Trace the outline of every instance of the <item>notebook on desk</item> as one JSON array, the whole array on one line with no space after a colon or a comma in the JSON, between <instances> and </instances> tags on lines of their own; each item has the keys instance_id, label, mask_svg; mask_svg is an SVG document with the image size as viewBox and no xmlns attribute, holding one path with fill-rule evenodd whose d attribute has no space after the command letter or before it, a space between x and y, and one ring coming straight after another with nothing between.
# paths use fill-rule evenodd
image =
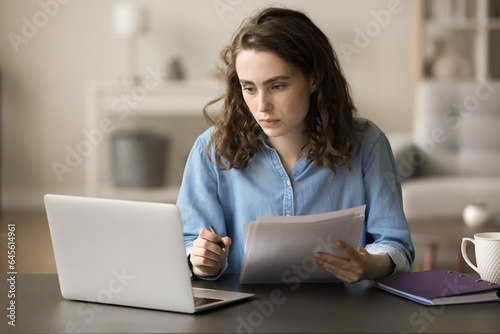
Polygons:
<instances>
[{"instance_id":1,"label":"notebook on desk","mask_svg":"<svg viewBox=\"0 0 500 334\"><path fill-rule=\"evenodd\" d=\"M47 194L44 199L62 295L67 299L148 308L187 313L193 313L251 297L253 294L228 291L192 288L179 211L175 204L152 203L56 195Z\"/></svg>"},{"instance_id":2,"label":"notebook on desk","mask_svg":"<svg viewBox=\"0 0 500 334\"><path fill-rule=\"evenodd\" d=\"M389 292L425 305L440 305L457 304L500 301L500 284L493 283L471 276L450 270L440 269L431 270L395 275L377 279L378 287Z\"/></svg>"}]
</instances>

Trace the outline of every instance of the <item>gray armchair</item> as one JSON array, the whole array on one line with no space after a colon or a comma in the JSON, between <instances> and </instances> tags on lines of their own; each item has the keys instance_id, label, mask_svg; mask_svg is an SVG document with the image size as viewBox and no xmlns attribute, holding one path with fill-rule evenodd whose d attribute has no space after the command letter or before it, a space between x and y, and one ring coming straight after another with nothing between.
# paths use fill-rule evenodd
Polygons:
<instances>
[{"instance_id":1,"label":"gray armchair","mask_svg":"<svg viewBox=\"0 0 500 334\"><path fill-rule=\"evenodd\" d=\"M432 81L422 81L418 87L416 95L416 107L414 121L414 132L408 135L400 134L389 134L402 184L404 207L406 215L409 221L428 219L460 219L464 206L478 199L486 202L488 210L493 217L500 215L500 83L481 81L474 82Z\"/></svg>"}]
</instances>

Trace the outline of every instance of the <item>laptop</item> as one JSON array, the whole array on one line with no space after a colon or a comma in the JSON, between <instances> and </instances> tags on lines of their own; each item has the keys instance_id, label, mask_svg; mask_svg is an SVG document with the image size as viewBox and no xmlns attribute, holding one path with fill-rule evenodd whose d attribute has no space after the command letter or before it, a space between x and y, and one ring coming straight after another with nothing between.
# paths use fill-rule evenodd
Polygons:
<instances>
[{"instance_id":1,"label":"laptop","mask_svg":"<svg viewBox=\"0 0 500 334\"><path fill-rule=\"evenodd\" d=\"M192 287L179 210L175 204L153 203L47 194L44 198L62 297L67 299L189 313L194 313L255 296L247 293L196 288Z\"/></svg>"}]
</instances>

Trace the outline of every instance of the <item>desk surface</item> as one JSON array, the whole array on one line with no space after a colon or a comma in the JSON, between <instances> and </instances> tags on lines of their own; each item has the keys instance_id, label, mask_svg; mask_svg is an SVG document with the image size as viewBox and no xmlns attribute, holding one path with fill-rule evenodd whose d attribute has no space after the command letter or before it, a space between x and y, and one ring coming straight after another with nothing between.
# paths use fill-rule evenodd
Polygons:
<instances>
[{"instance_id":1,"label":"desk surface","mask_svg":"<svg viewBox=\"0 0 500 334\"><path fill-rule=\"evenodd\" d=\"M8 326L6 314L1 316L0 333L7 333L206 333L323 333L348 332L365 333L376 332L381 333L424 332L441 333L498 333L500 329L500 302L436 307L427 307L377 289L372 281L365 281L350 285L341 283L299 284L240 285L237 275L227 275L215 282L194 281L195 286L256 293L253 299L192 315L144 309L70 301L61 298L57 275L46 274L42 275L17 275L16 280L16 327ZM2 275L0 286L2 297L1 312L6 313L8 288L6 275Z\"/></svg>"}]
</instances>

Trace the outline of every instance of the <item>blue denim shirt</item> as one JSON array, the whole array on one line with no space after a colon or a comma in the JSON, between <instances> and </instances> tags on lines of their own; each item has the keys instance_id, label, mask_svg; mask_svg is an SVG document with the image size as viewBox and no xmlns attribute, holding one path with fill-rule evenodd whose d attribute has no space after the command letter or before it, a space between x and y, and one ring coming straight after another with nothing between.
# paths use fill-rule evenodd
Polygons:
<instances>
[{"instance_id":1,"label":"blue denim shirt","mask_svg":"<svg viewBox=\"0 0 500 334\"><path fill-rule=\"evenodd\" d=\"M365 131L356 131L361 143L361 149L352 161L352 172L344 166L338 167L336 176L331 179L331 170L307 162L307 157L302 155L288 176L276 151L267 145L264 140L259 140L259 148L245 169L222 170L208 160L205 154L205 149L213 129L208 130L199 136L192 149L186 164L182 183L177 203L181 214L187 255L189 255L194 240L198 237L200 229L213 225L220 236L229 236L232 240L228 258L219 275L225 272L239 274L244 254L244 242L243 225L255 220L257 216L284 215L305 215L322 213L349 208L366 204L365 220L360 239L360 245L373 254L388 254L395 265L394 273L407 273L414 258L414 250L405 216L403 211L401 189L390 145L384 133L369 120L370 127ZM358 118L358 122L366 121Z\"/></svg>"}]
</instances>

